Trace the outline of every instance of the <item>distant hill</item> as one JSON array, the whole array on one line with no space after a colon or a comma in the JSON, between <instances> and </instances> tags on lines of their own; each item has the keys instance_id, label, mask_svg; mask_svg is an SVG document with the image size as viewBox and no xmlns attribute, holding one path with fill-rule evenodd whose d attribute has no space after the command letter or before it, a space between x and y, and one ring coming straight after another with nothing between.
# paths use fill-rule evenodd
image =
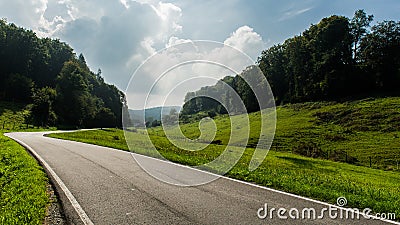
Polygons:
<instances>
[{"instance_id":1,"label":"distant hill","mask_svg":"<svg viewBox=\"0 0 400 225\"><path fill-rule=\"evenodd\" d=\"M136 126L140 126L143 124L141 124L143 120L143 116L146 116L145 121L149 121L160 120L163 115L168 115L172 109L174 109L178 112L180 112L181 108L180 106L166 106L164 107L156 107L143 110L137 110L129 109L129 114L132 121Z\"/></svg>"}]
</instances>

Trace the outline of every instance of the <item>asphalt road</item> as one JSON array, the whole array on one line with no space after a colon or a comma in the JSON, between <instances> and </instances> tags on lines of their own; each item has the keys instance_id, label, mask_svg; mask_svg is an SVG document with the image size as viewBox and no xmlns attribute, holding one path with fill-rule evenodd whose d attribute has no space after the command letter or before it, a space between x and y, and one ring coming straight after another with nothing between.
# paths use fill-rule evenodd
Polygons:
<instances>
[{"instance_id":1,"label":"asphalt road","mask_svg":"<svg viewBox=\"0 0 400 225\"><path fill-rule=\"evenodd\" d=\"M260 219L258 215L263 216L266 210L259 209L268 204L268 212L273 208L284 208L289 210L295 208L301 213L304 208L314 208L318 216L323 208L329 209L330 205L296 196L225 178L221 178L211 183L194 187L181 187L168 184L155 179L140 168L130 153L93 145L43 137L43 133L11 133L6 135L26 145L45 164L63 204L67 219L72 224L209 224L389 224L379 220L366 220L361 214L360 219L330 219L327 210L323 219L278 219L277 209L273 213L273 220L268 214L266 219ZM177 173L185 173L185 176L202 176L206 178L212 175L169 163L145 157L146 163L154 165L155 171L161 174L171 170ZM340 210L331 212L337 212L340 218ZM297 211L292 211L293 216ZM284 215L289 216L288 211Z\"/></svg>"}]
</instances>

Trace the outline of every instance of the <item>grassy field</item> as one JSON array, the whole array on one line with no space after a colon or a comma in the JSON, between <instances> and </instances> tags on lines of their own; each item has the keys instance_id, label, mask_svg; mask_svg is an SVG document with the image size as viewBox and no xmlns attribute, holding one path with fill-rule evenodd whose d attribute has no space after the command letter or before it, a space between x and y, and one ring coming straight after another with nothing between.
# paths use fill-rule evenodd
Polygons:
<instances>
[{"instance_id":1,"label":"grassy field","mask_svg":"<svg viewBox=\"0 0 400 225\"><path fill-rule=\"evenodd\" d=\"M334 104L335 103L309 103L279 107L276 136L272 149L260 167L251 173L248 169L248 165L254 151L251 147L258 139L260 124L257 120L259 113L250 114L251 130L249 144L239 162L226 175L230 177L305 196L332 203L336 203L336 199L341 196L346 196L349 206L362 209L367 207L372 209L376 212L390 212L400 216L400 174L394 162L399 153L399 109L395 106L400 104L400 98L386 98ZM187 151L173 145L166 137L162 128L153 128L148 130L152 142L162 156L172 161L191 166L202 165L215 159L225 148L229 138L230 130L229 118L225 116L217 116L215 120L217 131L215 138L211 135L200 135L199 123L185 124L180 127L186 136L195 139L201 137L196 147L201 148L207 146L201 151ZM101 145L125 150L129 150L122 130L114 129L105 129L72 133L51 134L52 137L67 139ZM156 157L144 129L134 132L126 132L129 146L136 146L131 151ZM207 145L202 142L210 139L221 140L221 144L213 144ZM303 156L310 148L313 153L312 157ZM373 168L369 168L369 156L373 157ZM342 153L347 153L349 163L341 162L346 160ZM235 129L241 129L242 124L234 124ZM203 127L209 126L204 123Z\"/></svg>"},{"instance_id":2,"label":"grassy field","mask_svg":"<svg viewBox=\"0 0 400 225\"><path fill-rule=\"evenodd\" d=\"M29 127L24 122L24 116L27 112L24 110L22 105L0 102L0 156L0 224L42 224L46 214L46 208L49 202L49 196L47 192L48 179L42 168L38 164L26 151L26 150L14 141L3 135L5 132L18 131L35 131L39 129L25 129Z\"/></svg>"},{"instance_id":3,"label":"grassy field","mask_svg":"<svg viewBox=\"0 0 400 225\"><path fill-rule=\"evenodd\" d=\"M400 154L400 98L367 99L342 103L325 102L294 104L277 108L277 126L272 150L292 152L302 155L338 161L387 170L399 170ZM218 116L215 120L218 128L214 140L220 140L225 146L231 137L230 117L226 116ZM260 126L260 112L249 114L251 131L248 146L253 147L258 142ZM194 139L200 136L200 131L197 123L181 125L181 130L188 137ZM234 116L236 121L234 129L244 130L238 134L247 132L244 125L245 116ZM149 130L150 135L165 136L163 129L154 128ZM239 140L239 144L243 142L239 137L233 136L233 140Z\"/></svg>"}]
</instances>

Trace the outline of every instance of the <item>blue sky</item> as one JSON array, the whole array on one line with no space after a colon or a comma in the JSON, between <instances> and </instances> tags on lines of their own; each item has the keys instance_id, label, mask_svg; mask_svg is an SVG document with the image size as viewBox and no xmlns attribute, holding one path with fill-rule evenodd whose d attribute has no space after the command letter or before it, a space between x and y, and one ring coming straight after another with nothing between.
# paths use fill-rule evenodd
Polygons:
<instances>
[{"instance_id":1,"label":"blue sky","mask_svg":"<svg viewBox=\"0 0 400 225\"><path fill-rule=\"evenodd\" d=\"M262 50L302 32L312 24L316 24L323 18L334 14L351 17L356 9L365 9L366 13L375 15L375 21L390 20L400 20L400 0L290 0L271 1L267 0L207 0L199 1L173 0L161 2L157 0L17 0L10 1L0 0L0 17L4 18L19 25L33 30L40 36L58 38L70 44L78 54L83 52L90 67L94 71L101 67L106 81L117 85L120 89L125 90L133 72L148 57L161 49L184 40L210 40L226 43L243 51L255 60Z\"/></svg>"}]
</instances>

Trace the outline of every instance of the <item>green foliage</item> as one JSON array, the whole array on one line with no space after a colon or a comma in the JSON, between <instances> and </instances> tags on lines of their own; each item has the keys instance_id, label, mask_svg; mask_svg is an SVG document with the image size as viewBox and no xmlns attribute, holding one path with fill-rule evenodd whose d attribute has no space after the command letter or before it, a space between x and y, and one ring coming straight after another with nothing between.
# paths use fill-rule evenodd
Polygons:
<instances>
[{"instance_id":1,"label":"green foliage","mask_svg":"<svg viewBox=\"0 0 400 225\"><path fill-rule=\"evenodd\" d=\"M24 102L29 101L31 97L31 89L32 89L34 85L33 81L29 78L21 75L17 73L18 74L12 74L8 75L3 84L4 95L6 99L9 99L13 101Z\"/></svg>"},{"instance_id":2,"label":"green foliage","mask_svg":"<svg viewBox=\"0 0 400 225\"><path fill-rule=\"evenodd\" d=\"M62 43L58 40L47 39L40 39L31 31L20 28L13 24L7 24L5 20L0 20L0 49L3 49L0 52L0 83L4 84L4 81L12 74L18 74L32 80L40 87L49 86L53 87L55 78L59 73L64 63L74 57L72 49L64 43ZM0 96L0 100L12 100L13 96L4 96L4 94ZM5 92L2 88L0 91Z\"/></svg>"},{"instance_id":3,"label":"green foliage","mask_svg":"<svg viewBox=\"0 0 400 225\"><path fill-rule=\"evenodd\" d=\"M0 102L0 125L5 127L0 127L0 219L0 224L42 224L45 217L46 209L49 202L49 196L47 192L48 179L42 168L38 164L27 152L24 148L9 138L2 134L11 130L16 131L30 127L25 123L30 114L24 108L24 104L20 104L5 102Z\"/></svg>"},{"instance_id":4,"label":"green foliage","mask_svg":"<svg viewBox=\"0 0 400 225\"><path fill-rule=\"evenodd\" d=\"M229 112L232 114L237 114L244 113L247 109L247 112L253 112L261 110L255 95L255 94L247 82L251 82L253 84L261 85L264 81L259 78L264 77L258 67L250 66L242 71L242 73L233 77L228 76L218 81L216 85L212 86L202 87L199 91L187 93L181 115L189 115L204 112L212 114L225 114ZM267 93L261 93L265 99L268 99ZM242 107L241 100L243 101L245 107ZM256 86L254 90L258 90ZM261 107L266 109L266 106Z\"/></svg>"},{"instance_id":5,"label":"green foliage","mask_svg":"<svg viewBox=\"0 0 400 225\"><path fill-rule=\"evenodd\" d=\"M91 96L87 79L89 75L87 71L82 68L78 62L70 61L66 62L57 80L57 94L56 110L57 114L61 117L63 123L66 124L75 125L79 127L83 126L85 121L91 120L95 117L96 111L96 99Z\"/></svg>"},{"instance_id":6,"label":"green foliage","mask_svg":"<svg viewBox=\"0 0 400 225\"><path fill-rule=\"evenodd\" d=\"M337 100L349 96L377 92L383 93L392 92L400 84L399 75L399 51L400 29L399 23L389 21L373 26L370 33L367 29L374 16L367 16L363 10L358 10L350 21L346 17L333 16L322 19L317 25L313 25L301 35L287 40L281 45L277 45L263 52L258 61L260 67L270 83L278 104L322 100Z\"/></svg>"},{"instance_id":7,"label":"green foliage","mask_svg":"<svg viewBox=\"0 0 400 225\"><path fill-rule=\"evenodd\" d=\"M368 15L368 17L364 11L365 10L357 10L354 15L350 22L351 33L353 38L353 49L354 49L353 53L353 57L356 61L357 60L359 59L358 55L359 43L362 39L367 33L368 32L367 28L370 27L370 24L373 20L374 15Z\"/></svg>"},{"instance_id":8,"label":"green foliage","mask_svg":"<svg viewBox=\"0 0 400 225\"><path fill-rule=\"evenodd\" d=\"M390 21L384 21L372 27L372 32L368 34L361 40L360 47L360 56L361 62L360 67L371 80L370 83L372 83L374 88L383 91L393 91L398 92L400 83L400 22Z\"/></svg>"},{"instance_id":9,"label":"green foliage","mask_svg":"<svg viewBox=\"0 0 400 225\"><path fill-rule=\"evenodd\" d=\"M270 49L263 51L261 56L258 61L260 67L270 84L276 99L277 104L331 99L335 99L354 94L354 89L353 85L356 80L351 74L353 70L352 65L353 65L351 48L352 44L352 37L349 22L347 18L339 16L333 16L322 19L317 25L313 25L301 35L287 40L281 45L274 46Z\"/></svg>"},{"instance_id":10,"label":"green foliage","mask_svg":"<svg viewBox=\"0 0 400 225\"><path fill-rule=\"evenodd\" d=\"M43 127L46 126L53 126L56 124L57 118L53 108L53 104L55 100L57 95L56 90L53 89L48 87L46 87L39 89L35 89L33 95L32 94L33 103L31 107L31 117L32 121L38 125Z\"/></svg>"},{"instance_id":11,"label":"green foliage","mask_svg":"<svg viewBox=\"0 0 400 225\"><path fill-rule=\"evenodd\" d=\"M24 104L20 103L16 103L4 102L0 101L0 130L15 130L29 128L29 127L28 123L30 115L30 111L28 109L24 108Z\"/></svg>"},{"instance_id":12,"label":"green foliage","mask_svg":"<svg viewBox=\"0 0 400 225\"><path fill-rule=\"evenodd\" d=\"M0 20L0 100L21 102L27 104L32 104L32 114L31 118L36 125L61 125L69 127L122 127L122 110L127 111L125 95L113 85L106 84L101 76L101 70L96 74L90 71L82 53L77 57L70 46L57 40L47 38L43 39L38 38L32 31L20 28L13 24L7 24L5 20ZM129 123L129 114L125 113L124 120Z\"/></svg>"}]
</instances>

